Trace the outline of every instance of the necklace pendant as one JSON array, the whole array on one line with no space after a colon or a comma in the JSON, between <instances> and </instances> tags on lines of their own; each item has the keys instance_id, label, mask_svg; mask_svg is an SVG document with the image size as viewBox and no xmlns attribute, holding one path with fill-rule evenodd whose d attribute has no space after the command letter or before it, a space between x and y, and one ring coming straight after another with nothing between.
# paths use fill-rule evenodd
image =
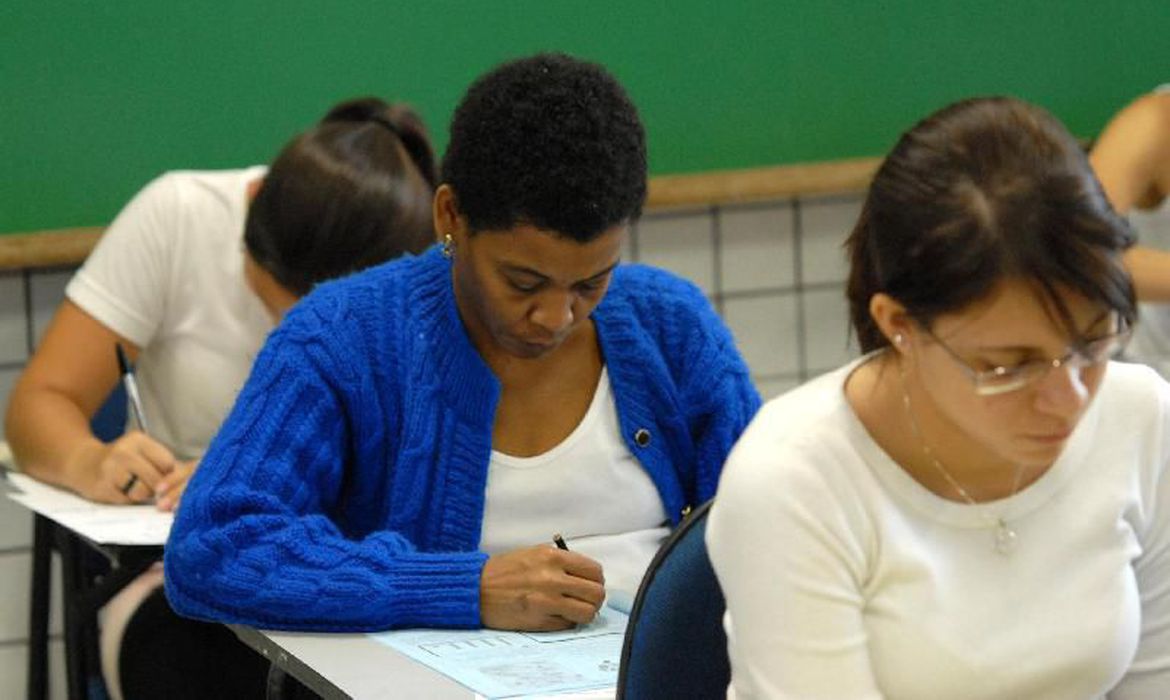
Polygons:
<instances>
[{"instance_id":1,"label":"necklace pendant","mask_svg":"<svg viewBox=\"0 0 1170 700\"><path fill-rule=\"evenodd\" d=\"M1001 518L996 523L994 537L995 535L995 548L997 552L1005 556L1011 554L1015 549L1018 543L1018 537L1016 532Z\"/></svg>"}]
</instances>

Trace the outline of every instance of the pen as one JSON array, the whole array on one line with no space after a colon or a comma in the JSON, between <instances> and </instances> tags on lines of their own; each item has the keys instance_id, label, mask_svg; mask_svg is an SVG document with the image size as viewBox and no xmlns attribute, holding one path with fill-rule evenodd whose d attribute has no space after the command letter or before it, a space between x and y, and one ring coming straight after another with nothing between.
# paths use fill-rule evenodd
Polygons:
<instances>
[{"instance_id":1,"label":"pen","mask_svg":"<svg viewBox=\"0 0 1170 700\"><path fill-rule=\"evenodd\" d=\"M128 397L128 401L138 426L143 433L149 433L141 400L133 373L125 353L120 343L115 343L116 354L123 383Z\"/></svg>"}]
</instances>

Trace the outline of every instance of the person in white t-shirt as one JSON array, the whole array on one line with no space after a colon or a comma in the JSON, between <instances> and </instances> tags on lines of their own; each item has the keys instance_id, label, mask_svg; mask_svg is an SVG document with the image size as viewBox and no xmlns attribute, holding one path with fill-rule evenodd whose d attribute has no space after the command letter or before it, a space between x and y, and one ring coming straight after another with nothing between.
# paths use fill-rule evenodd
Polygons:
<instances>
[{"instance_id":1,"label":"person in white t-shirt","mask_svg":"<svg viewBox=\"0 0 1170 700\"><path fill-rule=\"evenodd\" d=\"M1170 379L1170 196L1170 110L1170 83L1135 100L1112 118L1093 146L1090 160L1112 204L1119 213L1128 217L1140 236L1143 245L1135 247L1126 254L1141 304L1140 317L1133 341L1127 351L1127 357L1150 365Z\"/></svg>"},{"instance_id":2,"label":"person in white t-shirt","mask_svg":"<svg viewBox=\"0 0 1170 700\"><path fill-rule=\"evenodd\" d=\"M191 473L233 403L264 340L285 311L318 282L345 275L407 253L418 253L434 242L431 205L437 170L426 129L413 109L363 97L337 104L316 126L288 141L272 165L233 170L168 172L150 183L121 211L66 289L66 296L12 392L6 418L6 437L21 468L32 476L107 504L155 502L161 510L173 510ZM193 697L232 688L232 675L248 665L233 663L220 670L212 653L190 655L188 648L217 647L204 639L186 645L175 640L185 633L232 636L224 629L178 619L168 608L161 591L160 567L139 579L107 607L103 628L103 655L113 694L178 697L179 690ZM114 348L118 342L134 361L150 435L133 423L121 437L106 444L91 432L89 421L120 378ZM124 649L120 664L157 665L159 678L173 677L173 684L132 691L139 673L122 673L124 684L111 669L117 647ZM158 608L150 624L161 629L162 642L123 630L127 616L143 617L147 608ZM187 669L166 668L167 649L178 649L171 665ZM141 653L128 650L133 638L140 638Z\"/></svg>"},{"instance_id":3,"label":"person in white t-shirt","mask_svg":"<svg viewBox=\"0 0 1170 700\"><path fill-rule=\"evenodd\" d=\"M814 699L1165 698L1170 689L1170 386L1148 367L1107 361L1123 348L1136 315L1136 298L1122 255L1134 242L1128 226L1111 208L1080 147L1055 118L1036 107L1007 97L959 101L924 120L904 134L877 172L847 247L852 263L847 297L864 357L765 404L736 445L722 474L706 533L710 556L726 597L732 697Z\"/></svg>"}]
</instances>

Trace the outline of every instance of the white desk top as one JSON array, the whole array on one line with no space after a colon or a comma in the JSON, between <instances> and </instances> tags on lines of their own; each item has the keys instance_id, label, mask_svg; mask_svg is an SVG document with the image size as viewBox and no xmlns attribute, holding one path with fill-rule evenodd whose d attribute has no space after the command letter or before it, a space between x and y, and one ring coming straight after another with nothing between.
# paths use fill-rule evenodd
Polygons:
<instances>
[{"instance_id":1,"label":"white desk top","mask_svg":"<svg viewBox=\"0 0 1170 700\"><path fill-rule=\"evenodd\" d=\"M362 634L311 634L264 631L233 625L232 629L245 642L328 699L347 697L367 699L415 697L439 700L473 700L476 694L439 673ZM306 669L311 673L305 678Z\"/></svg>"},{"instance_id":2,"label":"white desk top","mask_svg":"<svg viewBox=\"0 0 1170 700\"><path fill-rule=\"evenodd\" d=\"M243 626L230 625L234 632L244 641L328 700L350 697L362 700L378 700L384 698L426 698L430 700L471 700L482 697L434 670L363 634L310 634L262 631ZM600 700L614 698L614 689L556 695L557 700Z\"/></svg>"}]
</instances>

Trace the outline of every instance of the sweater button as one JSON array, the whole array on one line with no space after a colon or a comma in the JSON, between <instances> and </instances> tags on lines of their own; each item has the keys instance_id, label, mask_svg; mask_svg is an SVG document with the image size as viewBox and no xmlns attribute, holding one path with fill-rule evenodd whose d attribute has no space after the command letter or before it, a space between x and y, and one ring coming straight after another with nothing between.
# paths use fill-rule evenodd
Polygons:
<instances>
[{"instance_id":1,"label":"sweater button","mask_svg":"<svg viewBox=\"0 0 1170 700\"><path fill-rule=\"evenodd\" d=\"M646 428L639 428L634 435L634 441L637 446L644 448L650 444L651 440L651 433Z\"/></svg>"}]
</instances>

